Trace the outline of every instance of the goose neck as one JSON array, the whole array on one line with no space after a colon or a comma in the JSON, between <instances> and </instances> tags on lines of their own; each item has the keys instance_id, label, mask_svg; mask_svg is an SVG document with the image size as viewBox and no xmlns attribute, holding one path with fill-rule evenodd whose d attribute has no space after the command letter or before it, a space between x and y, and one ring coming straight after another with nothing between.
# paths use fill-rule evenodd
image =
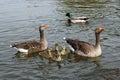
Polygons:
<instances>
[{"instance_id":1,"label":"goose neck","mask_svg":"<svg viewBox=\"0 0 120 80\"><path fill-rule=\"evenodd\" d=\"M96 37L96 42L95 47L101 46L100 45L100 33L95 33Z\"/></svg>"},{"instance_id":2,"label":"goose neck","mask_svg":"<svg viewBox=\"0 0 120 80\"><path fill-rule=\"evenodd\" d=\"M45 30L40 30L40 41L41 41L45 40L44 31Z\"/></svg>"}]
</instances>

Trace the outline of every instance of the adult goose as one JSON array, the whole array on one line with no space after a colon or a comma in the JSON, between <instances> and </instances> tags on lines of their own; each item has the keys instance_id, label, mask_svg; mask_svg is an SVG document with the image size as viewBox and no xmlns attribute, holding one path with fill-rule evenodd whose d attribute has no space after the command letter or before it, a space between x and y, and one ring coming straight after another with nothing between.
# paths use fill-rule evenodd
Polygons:
<instances>
[{"instance_id":1,"label":"adult goose","mask_svg":"<svg viewBox=\"0 0 120 80\"><path fill-rule=\"evenodd\" d=\"M96 41L95 45L93 45L87 42L76 40L74 39L64 38L69 45L69 46L71 50L79 55L87 57L95 57L100 56L102 52L100 44L100 33L105 29L101 27L98 28L96 28L95 31Z\"/></svg>"},{"instance_id":2,"label":"adult goose","mask_svg":"<svg viewBox=\"0 0 120 80\"><path fill-rule=\"evenodd\" d=\"M20 52L26 53L26 54L40 51L47 49L48 45L47 41L44 34L44 29L48 28L48 25L42 25L39 27L40 37L40 41L37 41L33 40L27 41L20 43L12 45L9 46L18 50Z\"/></svg>"},{"instance_id":3,"label":"adult goose","mask_svg":"<svg viewBox=\"0 0 120 80\"><path fill-rule=\"evenodd\" d=\"M68 18L68 22L72 23L70 22L74 23L85 22L87 22L89 18L85 17L73 17L72 13L66 13L66 15L69 19Z\"/></svg>"}]
</instances>

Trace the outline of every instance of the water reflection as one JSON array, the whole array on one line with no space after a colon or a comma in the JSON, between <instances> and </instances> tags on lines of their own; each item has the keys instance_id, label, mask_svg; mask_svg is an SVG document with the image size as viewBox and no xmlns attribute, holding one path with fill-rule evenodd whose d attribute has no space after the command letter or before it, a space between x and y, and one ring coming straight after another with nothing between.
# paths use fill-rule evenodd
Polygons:
<instances>
[{"instance_id":1,"label":"water reflection","mask_svg":"<svg viewBox=\"0 0 120 80\"><path fill-rule=\"evenodd\" d=\"M96 69L92 72L88 74L82 75L84 76L83 79L96 80L100 80L98 79L103 80L119 80L120 78L119 74L120 76L120 69L116 68L115 69L109 68L111 69L103 68L105 69L101 68L98 68ZM94 76L93 77L93 75L94 75ZM95 76L97 77L94 77Z\"/></svg>"},{"instance_id":2,"label":"water reflection","mask_svg":"<svg viewBox=\"0 0 120 80\"><path fill-rule=\"evenodd\" d=\"M66 5L67 7L72 8L104 8L106 6L102 4L106 4L110 2L109 0L103 0L105 1L101 0L103 1L97 0L64 0L62 3Z\"/></svg>"},{"instance_id":3,"label":"water reflection","mask_svg":"<svg viewBox=\"0 0 120 80\"><path fill-rule=\"evenodd\" d=\"M109 5L110 1L108 0L103 0L105 1L101 0L63 0L65 1L61 1L60 7L61 5L65 7L62 9L61 10L61 7L59 11L63 13L64 11L64 13L68 12L72 12L74 14L78 16L85 16L91 18L89 19L94 19L92 18L97 19L101 19L99 18L103 19L105 16L106 15L102 13L105 13L101 10L104 9L105 9L108 3Z\"/></svg>"},{"instance_id":4,"label":"water reflection","mask_svg":"<svg viewBox=\"0 0 120 80\"><path fill-rule=\"evenodd\" d=\"M48 49L42 51L36 52L35 53L28 53L29 54L22 53L18 51L17 53L15 54L14 58L18 58L18 59L24 58L24 59L28 59L32 57L39 57L39 59L44 62L44 61L47 61L48 64L56 63L56 65L60 69L61 68L61 61L64 59L62 57L63 54L64 56L67 55L67 49L66 49L65 45L61 47L62 48L61 50L59 49L60 46L56 43L54 47L55 48L55 50L52 50L52 48L48 48ZM58 57L60 57L60 60L58 60ZM49 49L51 49L50 51ZM50 55L51 54L51 56ZM52 50L52 51L51 50ZM59 53L58 53L59 52ZM62 58L62 59L61 58ZM39 65L39 64L38 65Z\"/></svg>"},{"instance_id":5,"label":"water reflection","mask_svg":"<svg viewBox=\"0 0 120 80\"><path fill-rule=\"evenodd\" d=\"M119 80L120 78L120 69L119 65L120 57L119 59L120 46L120 42L119 38L120 34L119 20L120 16L120 0L11 0L0 0L0 8L1 6L0 15L0 21L1 25L0 27L1 41L0 39L1 44L0 49L1 47L0 60L0 79L3 80L14 80L12 79L19 80L30 80L37 79L35 80L44 79L42 80L52 79L50 80L56 79L60 80L61 78L64 80L98 80ZM15 51L7 47L9 43L22 41L27 40L32 38L34 39L38 39L38 38L34 32L33 26L37 26L34 28L39 29L36 27L40 24L45 24L47 23L53 26L46 32L48 40L50 46L56 42L57 42L61 43L64 36L71 37L79 39L87 40L94 43L93 35L92 29L95 29L97 27L102 26L108 29L100 36L106 37L102 39L102 49L104 52L103 56L100 56L100 60L99 58L94 59L82 58L76 55L71 53L65 56L62 56L62 61L60 62L50 61L47 59L38 57L38 54L27 57L20 53L15 53ZM64 16L66 12L71 12L75 15L78 16L86 16L90 18L90 20L89 24L68 24L66 20L67 20L65 16ZM13 57L13 59L10 58Z\"/></svg>"},{"instance_id":6,"label":"water reflection","mask_svg":"<svg viewBox=\"0 0 120 80\"><path fill-rule=\"evenodd\" d=\"M15 57L18 58L27 58L34 57L38 56L38 55L37 51L36 53L26 54L23 53L18 51L19 52L15 53Z\"/></svg>"},{"instance_id":7,"label":"water reflection","mask_svg":"<svg viewBox=\"0 0 120 80\"><path fill-rule=\"evenodd\" d=\"M74 54L69 54L68 58L70 59L68 61L72 63L76 63L81 61L85 61L94 63L97 67L100 66L101 56L93 58L84 57Z\"/></svg>"},{"instance_id":8,"label":"water reflection","mask_svg":"<svg viewBox=\"0 0 120 80\"><path fill-rule=\"evenodd\" d=\"M19 58L17 59L23 58L28 59L32 57L36 57L39 56L40 61L44 62L48 62L46 63L49 65L56 63L56 68L57 66L59 70L60 69L62 68L62 64L65 64L69 62L69 64L76 63L80 63L82 61L93 63L97 66L95 67L99 67L100 66L101 56L93 58L83 57L70 52L66 55L64 56L62 56L62 61L54 61L49 58L48 59L41 56L40 57L38 53L30 54L27 56L25 54L18 52L15 54L15 58ZM37 64L38 66L41 64Z\"/></svg>"}]
</instances>

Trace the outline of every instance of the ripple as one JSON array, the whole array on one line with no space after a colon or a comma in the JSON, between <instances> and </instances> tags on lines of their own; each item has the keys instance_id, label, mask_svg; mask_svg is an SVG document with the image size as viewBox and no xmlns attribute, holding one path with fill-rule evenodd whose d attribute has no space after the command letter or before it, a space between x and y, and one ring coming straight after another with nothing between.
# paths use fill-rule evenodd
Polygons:
<instances>
[{"instance_id":1,"label":"ripple","mask_svg":"<svg viewBox=\"0 0 120 80\"><path fill-rule=\"evenodd\" d=\"M120 34L119 19L119 0L88 0L90 1L84 0L41 0L43 1L37 0L0 0L0 8L1 6L0 15L0 50L0 78L4 80L29 80L36 80L43 79L41 80L53 79L74 80L72 79L79 80L87 80L99 80L112 79L119 80L120 77L117 75L120 75L119 65L120 57L119 59L120 46L120 42L119 38ZM77 39L90 42L90 43L94 43L95 42L94 33L94 29L98 27L103 26L107 29L102 33L101 34L101 45L103 53L101 57L99 58L94 58L90 59L86 58L85 59L74 55L72 53L63 58L63 61L59 64L55 62L49 63L50 62L46 59L42 59L37 56L34 56L27 58L16 55L16 50L9 48L9 44L14 43L16 43L32 39L39 39L39 32L38 28L40 24L48 24L51 26L45 32L50 47L53 47L54 43L56 43L56 42L60 44L64 43L63 38L64 37L74 38ZM86 16L90 18L90 19L89 23L85 24L86 23L70 24L70 26L67 22L65 14L67 12L72 12L74 16ZM66 43L67 48L69 49L67 45Z\"/></svg>"}]
</instances>

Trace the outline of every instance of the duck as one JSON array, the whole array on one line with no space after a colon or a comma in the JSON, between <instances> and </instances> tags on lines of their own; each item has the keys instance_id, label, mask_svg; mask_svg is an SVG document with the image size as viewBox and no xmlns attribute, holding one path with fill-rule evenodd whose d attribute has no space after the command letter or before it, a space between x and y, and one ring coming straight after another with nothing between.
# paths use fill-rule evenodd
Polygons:
<instances>
[{"instance_id":1,"label":"duck","mask_svg":"<svg viewBox=\"0 0 120 80\"><path fill-rule=\"evenodd\" d=\"M89 18L82 16L84 17L73 17L72 13L66 13L66 15L68 18L68 22L71 23L76 23L85 22L83 23L88 22L88 20Z\"/></svg>"},{"instance_id":2,"label":"duck","mask_svg":"<svg viewBox=\"0 0 120 80\"><path fill-rule=\"evenodd\" d=\"M41 25L39 28L40 37L40 41L31 40L20 43L16 44L10 45L10 47L14 48L19 52L26 54L40 51L47 49L48 45L48 43L46 39L44 34L44 30L48 28L50 26L46 24L45 25Z\"/></svg>"},{"instance_id":3,"label":"duck","mask_svg":"<svg viewBox=\"0 0 120 80\"><path fill-rule=\"evenodd\" d=\"M95 29L95 34L96 40L95 45L89 43L84 41L82 41L75 39L65 38L64 36L64 39L69 46L70 50L76 54L81 56L88 57L97 57L101 55L102 53L102 52L100 44L100 33L106 29L102 27L100 27Z\"/></svg>"},{"instance_id":4,"label":"duck","mask_svg":"<svg viewBox=\"0 0 120 80\"><path fill-rule=\"evenodd\" d=\"M61 55L63 56L68 54L67 47L66 49L65 44L62 45Z\"/></svg>"}]
</instances>

